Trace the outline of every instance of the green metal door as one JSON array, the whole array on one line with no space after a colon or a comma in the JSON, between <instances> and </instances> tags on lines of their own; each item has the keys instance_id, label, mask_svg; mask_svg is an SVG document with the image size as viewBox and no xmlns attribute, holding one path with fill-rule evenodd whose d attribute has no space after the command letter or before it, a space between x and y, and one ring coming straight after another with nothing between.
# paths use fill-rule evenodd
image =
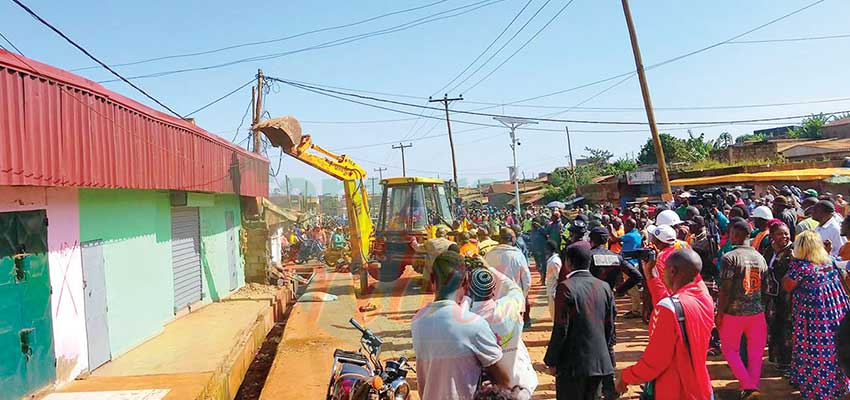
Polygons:
<instances>
[{"instance_id":1,"label":"green metal door","mask_svg":"<svg viewBox=\"0 0 850 400\"><path fill-rule=\"evenodd\" d=\"M55 366L50 297L51 293L49 277L47 247L47 224L45 210L0 213L0 385L2 398L17 399L36 389L52 382L55 376Z\"/></svg>"}]
</instances>

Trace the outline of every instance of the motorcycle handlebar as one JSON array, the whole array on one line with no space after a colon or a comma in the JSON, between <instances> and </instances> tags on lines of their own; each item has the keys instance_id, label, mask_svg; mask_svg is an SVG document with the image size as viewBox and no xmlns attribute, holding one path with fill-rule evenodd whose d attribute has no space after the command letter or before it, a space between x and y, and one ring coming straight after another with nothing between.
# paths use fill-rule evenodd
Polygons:
<instances>
[{"instance_id":1,"label":"motorcycle handlebar","mask_svg":"<svg viewBox=\"0 0 850 400\"><path fill-rule=\"evenodd\" d=\"M353 318L352 317L349 321L354 327L362 333L365 333L365 329Z\"/></svg>"}]
</instances>

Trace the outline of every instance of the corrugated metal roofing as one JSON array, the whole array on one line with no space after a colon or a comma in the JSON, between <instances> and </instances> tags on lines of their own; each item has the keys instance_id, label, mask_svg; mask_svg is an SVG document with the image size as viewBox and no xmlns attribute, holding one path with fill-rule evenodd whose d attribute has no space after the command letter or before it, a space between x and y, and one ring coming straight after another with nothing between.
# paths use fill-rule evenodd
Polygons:
<instances>
[{"instance_id":1,"label":"corrugated metal roofing","mask_svg":"<svg viewBox=\"0 0 850 400\"><path fill-rule=\"evenodd\" d=\"M70 187L160 189L228 193L268 197L268 160L238 147L190 123L155 110L111 91L98 84L63 70L14 54L0 50L0 185L63 186Z\"/></svg>"},{"instance_id":2,"label":"corrugated metal roofing","mask_svg":"<svg viewBox=\"0 0 850 400\"><path fill-rule=\"evenodd\" d=\"M805 169L748 173L742 173L718 176L714 176L694 178L675 179L669 183L673 186L690 186L753 182L788 181L809 181L820 180L836 176L850 176L850 168L813 168L809 169Z\"/></svg>"}]
</instances>

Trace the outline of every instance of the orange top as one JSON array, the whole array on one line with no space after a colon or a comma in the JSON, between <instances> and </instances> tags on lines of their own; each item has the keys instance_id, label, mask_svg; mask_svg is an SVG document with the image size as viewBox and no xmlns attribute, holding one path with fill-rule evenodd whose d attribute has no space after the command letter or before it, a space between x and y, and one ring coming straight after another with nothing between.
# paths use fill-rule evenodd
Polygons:
<instances>
[{"instance_id":1,"label":"orange top","mask_svg":"<svg viewBox=\"0 0 850 400\"><path fill-rule=\"evenodd\" d=\"M460 254L465 257L470 257L479 255L479 249L477 245L473 243L469 242L460 247Z\"/></svg>"},{"instance_id":2,"label":"orange top","mask_svg":"<svg viewBox=\"0 0 850 400\"><path fill-rule=\"evenodd\" d=\"M625 234L623 227L622 226L617 230L613 232L611 237L612 241L610 243L609 250L618 254L622 252L622 245L618 240L621 236Z\"/></svg>"},{"instance_id":3,"label":"orange top","mask_svg":"<svg viewBox=\"0 0 850 400\"><path fill-rule=\"evenodd\" d=\"M850 260L850 242L843 244L842 246L839 250L839 257L844 261Z\"/></svg>"}]
</instances>

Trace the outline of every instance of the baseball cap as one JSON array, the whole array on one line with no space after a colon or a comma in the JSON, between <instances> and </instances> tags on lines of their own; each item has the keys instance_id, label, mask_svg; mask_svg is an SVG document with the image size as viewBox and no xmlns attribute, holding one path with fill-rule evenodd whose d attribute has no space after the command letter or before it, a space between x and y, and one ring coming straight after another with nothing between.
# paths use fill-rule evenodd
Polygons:
<instances>
[{"instance_id":1,"label":"baseball cap","mask_svg":"<svg viewBox=\"0 0 850 400\"><path fill-rule=\"evenodd\" d=\"M778 195L780 196L776 196L773 202L774 206L781 206L786 208L789 207L789 202L787 197L782 195Z\"/></svg>"},{"instance_id":2,"label":"baseball cap","mask_svg":"<svg viewBox=\"0 0 850 400\"><path fill-rule=\"evenodd\" d=\"M806 196L804 197L815 197L815 199L819 195L817 191L813 189L808 189L804 191L803 190L803 194Z\"/></svg>"},{"instance_id":3,"label":"baseball cap","mask_svg":"<svg viewBox=\"0 0 850 400\"><path fill-rule=\"evenodd\" d=\"M692 197L691 193L687 191L680 193L679 196L679 197L684 198L688 198Z\"/></svg>"},{"instance_id":4,"label":"baseball cap","mask_svg":"<svg viewBox=\"0 0 850 400\"><path fill-rule=\"evenodd\" d=\"M676 232L671 226L667 225L662 225L660 226L656 226L651 232L652 236L661 242L671 244L675 242L677 237Z\"/></svg>"}]
</instances>

